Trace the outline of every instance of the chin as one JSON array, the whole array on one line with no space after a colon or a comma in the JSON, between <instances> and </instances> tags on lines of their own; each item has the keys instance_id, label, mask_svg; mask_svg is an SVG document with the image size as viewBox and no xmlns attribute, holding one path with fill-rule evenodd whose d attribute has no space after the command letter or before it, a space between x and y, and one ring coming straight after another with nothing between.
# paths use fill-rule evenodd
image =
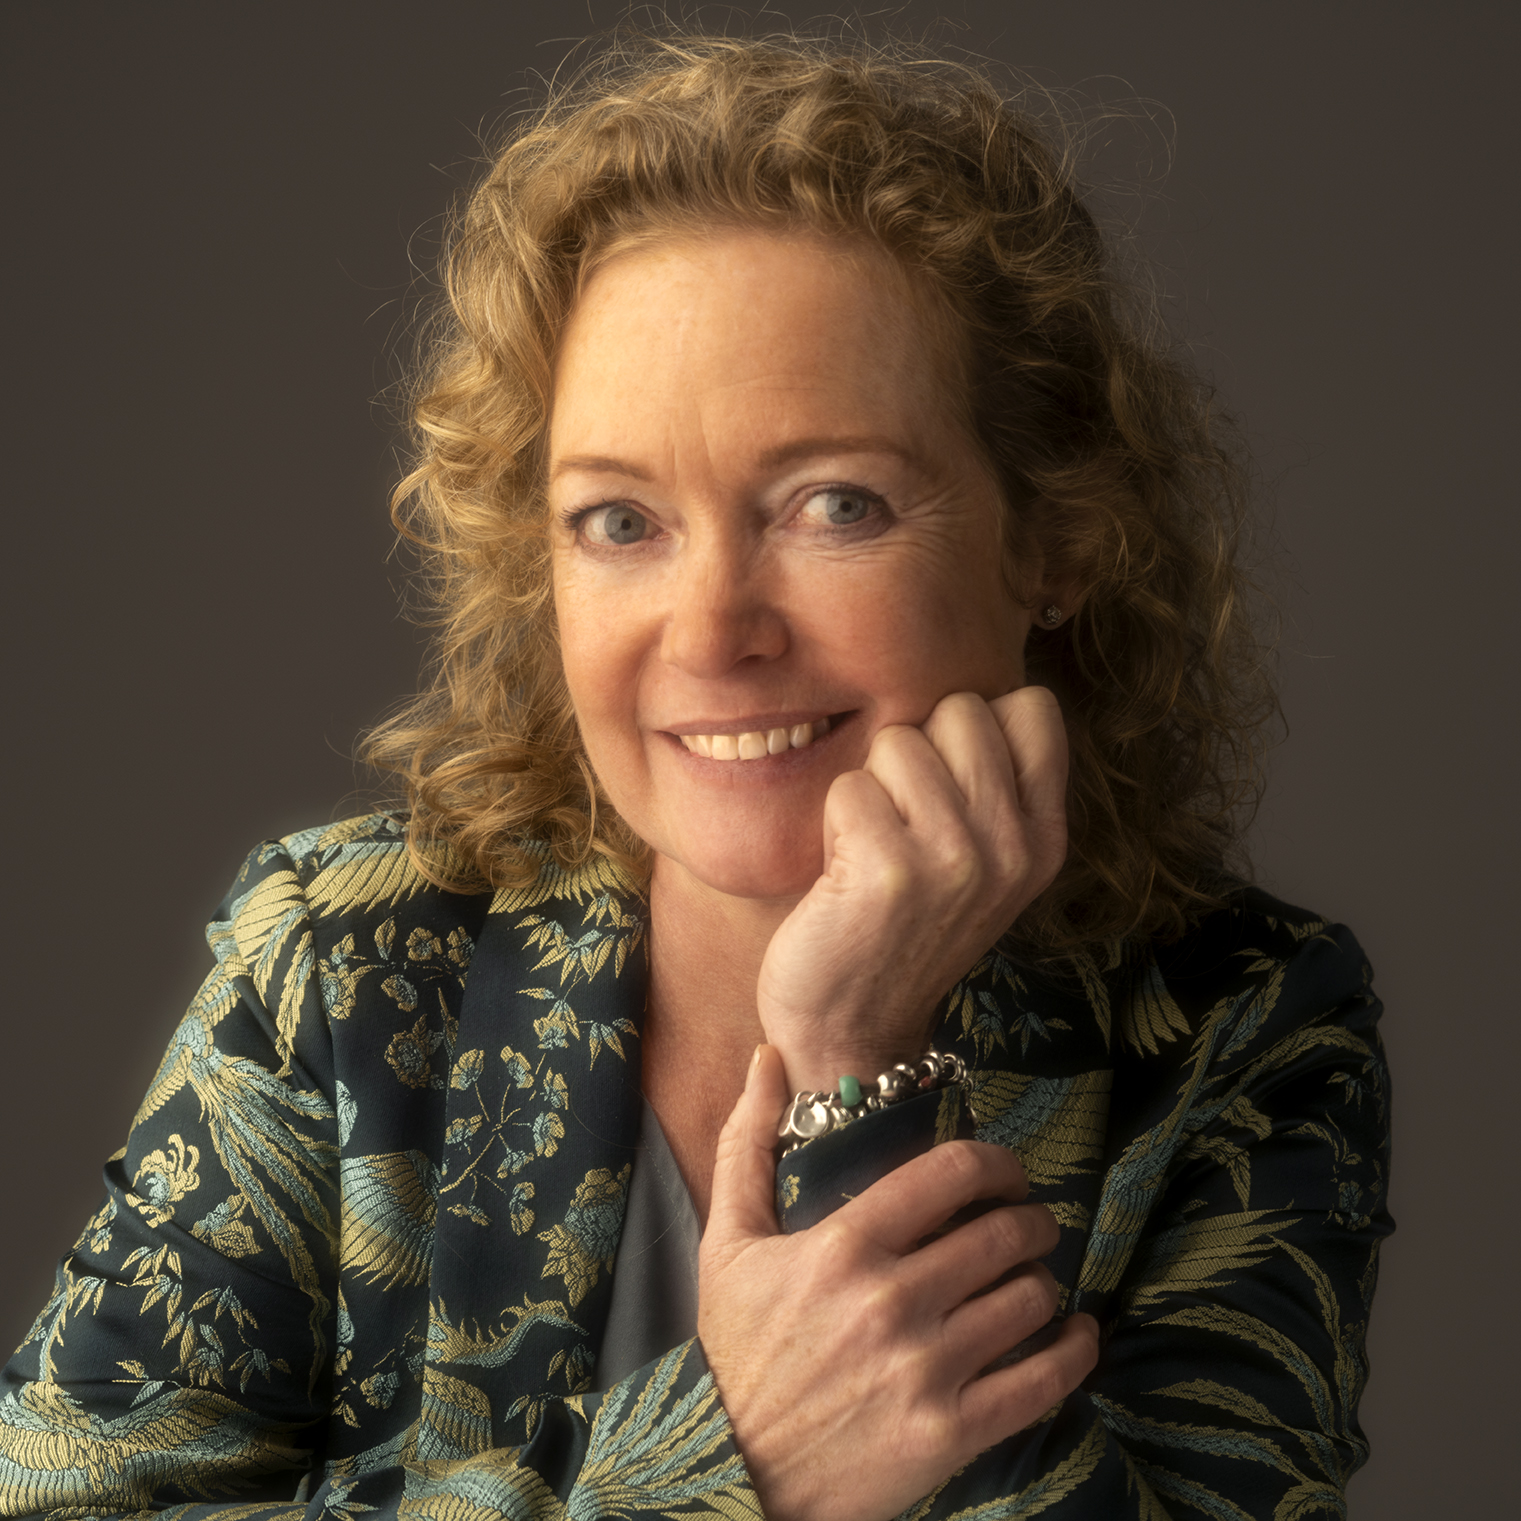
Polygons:
<instances>
[{"instance_id":1,"label":"chin","mask_svg":"<svg viewBox=\"0 0 1521 1521\"><path fill-rule=\"evenodd\" d=\"M735 898L761 900L784 900L800 898L809 891L823 870L822 844L814 844L810 851L790 850L775 840L758 849L752 842L735 842L730 849L716 849L706 840L699 848L671 851L671 856L688 874L710 890Z\"/></svg>"}]
</instances>

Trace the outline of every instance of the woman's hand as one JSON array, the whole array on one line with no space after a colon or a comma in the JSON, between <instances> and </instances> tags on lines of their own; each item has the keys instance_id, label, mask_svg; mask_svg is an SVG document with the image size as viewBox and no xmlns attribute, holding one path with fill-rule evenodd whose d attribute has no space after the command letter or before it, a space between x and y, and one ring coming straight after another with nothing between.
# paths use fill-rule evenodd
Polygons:
<instances>
[{"instance_id":1,"label":"woman's hand","mask_svg":"<svg viewBox=\"0 0 1521 1521\"><path fill-rule=\"evenodd\" d=\"M777 931L766 952L757 987L759 1015L768 1040L781 1050L791 1088L831 1090L842 1072L869 1078L893 1063L922 1056L935 1004L1057 874L1065 855L1066 740L1057 701L1044 687L1025 687L989 704L972 693L955 693L939 702L921 729L895 724L876 733L864 769L838 776L828 794L824 816L825 871Z\"/></svg>"},{"instance_id":2,"label":"woman's hand","mask_svg":"<svg viewBox=\"0 0 1521 1521\"><path fill-rule=\"evenodd\" d=\"M779 1234L773 1204L776 1118L788 1096L778 1053L763 1046L752 1063L745 1090L720 1138L713 1182L713 1202L700 1254L699 1335L768 1521L866 1521L894 1516L983 1450L1036 1420L1078 1385L1097 1361L1097 1325L1088 1315L1069 1318L1050 1347L980 1378L981 1370L1047 1322L1057 1306L1057 1285L1037 1258L1056 1246L1058 1227L1045 1207L1021 1204L1028 1186L1018 1160L1003 1148L972 1142L946 1143L902 1166L813 1228L790 1236ZM916 1244L968 1202L988 1198L1010 1200L919 1249ZM981 1294L1012 1268L1008 1282Z\"/></svg>"}]
</instances>

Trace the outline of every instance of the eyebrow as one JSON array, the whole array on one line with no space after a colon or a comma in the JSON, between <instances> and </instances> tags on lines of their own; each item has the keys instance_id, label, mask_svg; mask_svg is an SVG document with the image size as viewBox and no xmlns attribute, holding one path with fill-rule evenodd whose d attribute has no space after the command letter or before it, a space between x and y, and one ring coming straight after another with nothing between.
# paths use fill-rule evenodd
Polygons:
<instances>
[{"instance_id":1,"label":"eyebrow","mask_svg":"<svg viewBox=\"0 0 1521 1521\"><path fill-rule=\"evenodd\" d=\"M595 455L575 455L564 457L555 463L551 472L551 480L571 471L582 471L590 473L621 475L640 480L651 480L650 472L616 457Z\"/></svg>"},{"instance_id":2,"label":"eyebrow","mask_svg":"<svg viewBox=\"0 0 1521 1521\"><path fill-rule=\"evenodd\" d=\"M917 454L900 443L882 436L858 436L821 436L795 440L762 453L758 462L761 468L773 469L802 458L834 454L888 454L899 458L916 468L922 465ZM605 474L615 474L642 481L651 479L651 472L618 457L599 455L574 455L564 457L555 463L551 472L552 479L571 471Z\"/></svg>"}]
</instances>

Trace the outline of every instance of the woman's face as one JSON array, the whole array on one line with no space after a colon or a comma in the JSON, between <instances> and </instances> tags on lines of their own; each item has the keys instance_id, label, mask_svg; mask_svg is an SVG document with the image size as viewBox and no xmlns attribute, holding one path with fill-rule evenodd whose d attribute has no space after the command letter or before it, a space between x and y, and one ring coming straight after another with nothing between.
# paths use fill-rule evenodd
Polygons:
<instances>
[{"instance_id":1,"label":"woman's face","mask_svg":"<svg viewBox=\"0 0 1521 1521\"><path fill-rule=\"evenodd\" d=\"M555 598L566 677L589 758L621 817L672 866L729 895L784 900L804 893L822 869L821 809L832 780L864 763L873 735L886 724L922 724L939 698L966 689L991 699L1019 686L1030 615L1010 597L1003 578L998 493L948 404L948 364L903 272L882 252L801 238L739 233L666 243L620 256L592 275L564 336L556 372L549 463Z\"/></svg>"}]
</instances>

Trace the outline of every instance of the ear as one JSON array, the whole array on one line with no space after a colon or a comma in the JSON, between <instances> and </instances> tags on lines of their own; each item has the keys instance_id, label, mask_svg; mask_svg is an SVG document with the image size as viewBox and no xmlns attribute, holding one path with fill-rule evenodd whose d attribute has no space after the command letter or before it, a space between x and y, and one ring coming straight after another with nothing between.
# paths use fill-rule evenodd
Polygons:
<instances>
[{"instance_id":1,"label":"ear","mask_svg":"<svg viewBox=\"0 0 1521 1521\"><path fill-rule=\"evenodd\" d=\"M1092 585L1092 567L1073 556L1069 545L1050 545L1049 524L1043 534L1038 511L1022 537L1023 545L1008 545L1004 562L1006 582L1016 603L1027 611L1031 632L1050 632L1068 623L1087 599Z\"/></svg>"},{"instance_id":2,"label":"ear","mask_svg":"<svg viewBox=\"0 0 1521 1521\"><path fill-rule=\"evenodd\" d=\"M1042 578L1035 591L1031 606L1031 625L1033 629L1050 631L1068 622L1086 600L1089 588L1083 579L1075 575L1047 575Z\"/></svg>"}]
</instances>

